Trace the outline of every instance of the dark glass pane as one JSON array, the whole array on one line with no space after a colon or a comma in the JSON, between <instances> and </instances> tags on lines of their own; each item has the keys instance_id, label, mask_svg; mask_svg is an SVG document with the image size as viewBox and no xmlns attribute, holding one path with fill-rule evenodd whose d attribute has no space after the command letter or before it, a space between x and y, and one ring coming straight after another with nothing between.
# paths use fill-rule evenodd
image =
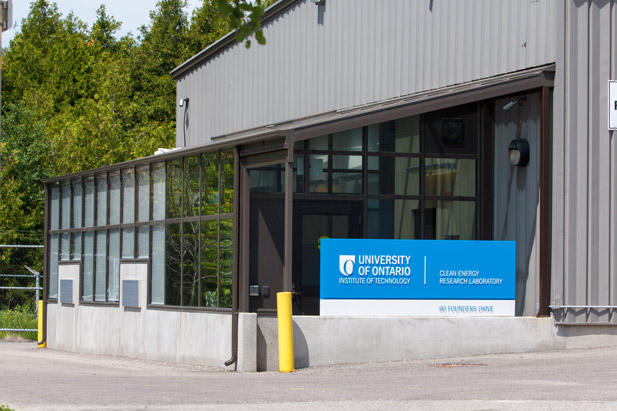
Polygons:
<instances>
[{"instance_id":1,"label":"dark glass pane","mask_svg":"<svg viewBox=\"0 0 617 411\"><path fill-rule=\"evenodd\" d=\"M215 152L206 154L202 155L203 163L202 186L202 215L211 215L218 214L219 207L218 204L219 199L218 184L218 175L219 171L218 160L218 154Z\"/></svg>"},{"instance_id":2,"label":"dark glass pane","mask_svg":"<svg viewBox=\"0 0 617 411\"><path fill-rule=\"evenodd\" d=\"M181 305L181 236L179 224L169 224L166 229L165 256L165 304L170 305Z\"/></svg>"},{"instance_id":3,"label":"dark glass pane","mask_svg":"<svg viewBox=\"0 0 617 411\"><path fill-rule=\"evenodd\" d=\"M335 133L332 136L332 143L334 151L362 151L362 128L355 128L357 129L348 130L343 132Z\"/></svg>"},{"instance_id":4,"label":"dark glass pane","mask_svg":"<svg viewBox=\"0 0 617 411\"><path fill-rule=\"evenodd\" d=\"M416 153L420 152L420 116L412 116L404 118L372 125L368 127L368 152L377 152Z\"/></svg>"},{"instance_id":5,"label":"dark glass pane","mask_svg":"<svg viewBox=\"0 0 617 411\"><path fill-rule=\"evenodd\" d=\"M98 226L107 225L107 179L106 175L98 175L96 177L97 195L96 225Z\"/></svg>"},{"instance_id":6,"label":"dark glass pane","mask_svg":"<svg viewBox=\"0 0 617 411\"><path fill-rule=\"evenodd\" d=\"M133 169L122 170L123 209L122 210L123 214L122 218L122 222L126 224L129 223L133 223L135 220L135 177Z\"/></svg>"},{"instance_id":7,"label":"dark glass pane","mask_svg":"<svg viewBox=\"0 0 617 411\"><path fill-rule=\"evenodd\" d=\"M54 183L51 189L51 200L50 215L51 219L50 224L50 229L55 230L59 228L60 210L60 187L59 183Z\"/></svg>"},{"instance_id":8,"label":"dark glass pane","mask_svg":"<svg viewBox=\"0 0 617 411\"><path fill-rule=\"evenodd\" d=\"M368 238L395 239L417 239L421 238L419 230L420 228L420 200L382 200L372 199L368 201L367 218L368 222L367 232Z\"/></svg>"},{"instance_id":9,"label":"dark glass pane","mask_svg":"<svg viewBox=\"0 0 617 411\"><path fill-rule=\"evenodd\" d=\"M199 249L198 245L199 241L199 222L183 223L183 247L182 252L183 256L182 263L183 267L182 282L182 306L198 306L199 300Z\"/></svg>"},{"instance_id":10,"label":"dark glass pane","mask_svg":"<svg viewBox=\"0 0 617 411\"><path fill-rule=\"evenodd\" d=\"M184 159L184 216L198 216L200 212L200 157L189 157Z\"/></svg>"},{"instance_id":11,"label":"dark glass pane","mask_svg":"<svg viewBox=\"0 0 617 411\"><path fill-rule=\"evenodd\" d=\"M152 165L151 175L152 181L152 219L156 221L165 219L165 207L166 201L165 197L166 193L166 186L165 163L161 162Z\"/></svg>"},{"instance_id":12,"label":"dark glass pane","mask_svg":"<svg viewBox=\"0 0 617 411\"><path fill-rule=\"evenodd\" d=\"M305 187L305 156L302 152L302 154L295 154L294 165L293 191L297 193L305 193Z\"/></svg>"},{"instance_id":13,"label":"dark glass pane","mask_svg":"<svg viewBox=\"0 0 617 411\"><path fill-rule=\"evenodd\" d=\"M420 159L409 157L386 157L368 156L368 173L369 183L368 181L369 194L386 194L409 195L420 195Z\"/></svg>"},{"instance_id":14,"label":"dark glass pane","mask_svg":"<svg viewBox=\"0 0 617 411\"><path fill-rule=\"evenodd\" d=\"M329 159L328 155L322 154L310 155L309 172L309 192L324 193L328 193L328 181L329 175L328 168Z\"/></svg>"},{"instance_id":15,"label":"dark glass pane","mask_svg":"<svg viewBox=\"0 0 617 411\"><path fill-rule=\"evenodd\" d=\"M166 259L165 232L165 227L162 225L152 226L152 254L151 277L151 304L165 304L165 263Z\"/></svg>"},{"instance_id":16,"label":"dark glass pane","mask_svg":"<svg viewBox=\"0 0 617 411\"><path fill-rule=\"evenodd\" d=\"M74 232L76 233L72 233L71 238L72 236L71 243L71 260L81 260L81 233L79 232Z\"/></svg>"},{"instance_id":17,"label":"dark glass pane","mask_svg":"<svg viewBox=\"0 0 617 411\"><path fill-rule=\"evenodd\" d=\"M284 193L285 181L285 168L283 164L272 165L249 170L250 191L253 192L278 193Z\"/></svg>"},{"instance_id":18,"label":"dark glass pane","mask_svg":"<svg viewBox=\"0 0 617 411\"><path fill-rule=\"evenodd\" d=\"M450 108L429 113L423 115L423 124L425 152L429 154L457 154L476 155L478 151L478 140L479 132L477 103L471 103L469 104Z\"/></svg>"},{"instance_id":19,"label":"dark glass pane","mask_svg":"<svg viewBox=\"0 0 617 411\"><path fill-rule=\"evenodd\" d=\"M201 233L201 241L200 246L201 250L201 300L201 306L210 307L216 307L218 304L217 280L218 276L217 268L218 264L218 222L214 220L212 221L206 221L202 222Z\"/></svg>"},{"instance_id":20,"label":"dark glass pane","mask_svg":"<svg viewBox=\"0 0 617 411\"><path fill-rule=\"evenodd\" d=\"M107 251L106 253L107 240L105 231L96 231L96 245L95 268L95 301L105 301L106 297L107 282L106 277Z\"/></svg>"},{"instance_id":21,"label":"dark glass pane","mask_svg":"<svg viewBox=\"0 0 617 411\"><path fill-rule=\"evenodd\" d=\"M73 216L72 227L76 228L80 228L82 225L82 186L81 179L73 180L72 185L73 191L72 189L73 202L72 200L73 212Z\"/></svg>"},{"instance_id":22,"label":"dark glass pane","mask_svg":"<svg viewBox=\"0 0 617 411\"><path fill-rule=\"evenodd\" d=\"M121 177L119 171L109 173L109 224L111 225L120 224L121 196Z\"/></svg>"},{"instance_id":23,"label":"dark glass pane","mask_svg":"<svg viewBox=\"0 0 617 411\"><path fill-rule=\"evenodd\" d=\"M221 172L222 190L221 207L220 214L229 213L233 213L234 189L234 150L226 150L221 152Z\"/></svg>"},{"instance_id":24,"label":"dark glass pane","mask_svg":"<svg viewBox=\"0 0 617 411\"><path fill-rule=\"evenodd\" d=\"M49 286L48 297L54 299L58 298L58 277L59 243L59 239L58 234L52 234L49 239L50 243L49 248Z\"/></svg>"},{"instance_id":25,"label":"dark glass pane","mask_svg":"<svg viewBox=\"0 0 617 411\"><path fill-rule=\"evenodd\" d=\"M108 301L116 302L119 301L120 269L120 230L116 229L114 230L109 230L109 245L108 258L109 256L108 265L108 286L107 293Z\"/></svg>"},{"instance_id":26,"label":"dark glass pane","mask_svg":"<svg viewBox=\"0 0 617 411\"><path fill-rule=\"evenodd\" d=\"M135 254L134 250L135 232L133 228L124 228L122 231L122 258L134 258Z\"/></svg>"},{"instance_id":27,"label":"dark glass pane","mask_svg":"<svg viewBox=\"0 0 617 411\"><path fill-rule=\"evenodd\" d=\"M425 163L425 193L429 196L476 196L476 160L472 159L454 159L432 158L426 158Z\"/></svg>"},{"instance_id":28,"label":"dark glass pane","mask_svg":"<svg viewBox=\"0 0 617 411\"><path fill-rule=\"evenodd\" d=\"M305 146L305 141L298 141L294 143L294 150L304 150Z\"/></svg>"},{"instance_id":29,"label":"dark glass pane","mask_svg":"<svg viewBox=\"0 0 617 411\"><path fill-rule=\"evenodd\" d=\"M326 136L322 136L314 138L310 140L309 141L310 146L310 150L329 150L329 135L324 135Z\"/></svg>"},{"instance_id":30,"label":"dark glass pane","mask_svg":"<svg viewBox=\"0 0 617 411\"><path fill-rule=\"evenodd\" d=\"M71 198L70 187L71 189L70 181L66 180L66 181L62 182L61 197L62 195L62 208L61 229L69 229L71 221Z\"/></svg>"},{"instance_id":31,"label":"dark glass pane","mask_svg":"<svg viewBox=\"0 0 617 411\"><path fill-rule=\"evenodd\" d=\"M84 221L84 227L90 227L94 226L95 198L95 187L94 178L92 176L84 178L85 190L85 198Z\"/></svg>"},{"instance_id":32,"label":"dark glass pane","mask_svg":"<svg viewBox=\"0 0 617 411\"><path fill-rule=\"evenodd\" d=\"M231 308L232 300L232 286L233 264L233 219L225 219L220 221L220 236L219 240L220 248L220 288L219 286L220 294L219 307L227 308Z\"/></svg>"},{"instance_id":33,"label":"dark glass pane","mask_svg":"<svg viewBox=\"0 0 617 411\"><path fill-rule=\"evenodd\" d=\"M167 190L166 194L167 202L166 200L167 208L167 218L178 218L182 216L182 159L175 159L177 160L172 160L167 163L167 170L166 174L167 178Z\"/></svg>"},{"instance_id":34,"label":"dark glass pane","mask_svg":"<svg viewBox=\"0 0 617 411\"><path fill-rule=\"evenodd\" d=\"M137 222L144 222L149 220L150 194L150 175L149 168L147 165L142 167L137 167L137 202L138 206L137 215Z\"/></svg>"},{"instance_id":35,"label":"dark glass pane","mask_svg":"<svg viewBox=\"0 0 617 411\"><path fill-rule=\"evenodd\" d=\"M94 301L94 231L88 231L84 233L84 243L83 266L83 291L82 300L87 301Z\"/></svg>"}]
</instances>

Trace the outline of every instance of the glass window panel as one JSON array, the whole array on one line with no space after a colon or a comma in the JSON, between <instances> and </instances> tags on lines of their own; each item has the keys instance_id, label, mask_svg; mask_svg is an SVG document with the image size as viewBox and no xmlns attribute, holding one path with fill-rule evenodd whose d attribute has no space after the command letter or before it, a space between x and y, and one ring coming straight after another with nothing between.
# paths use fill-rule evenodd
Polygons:
<instances>
[{"instance_id":1,"label":"glass window panel","mask_svg":"<svg viewBox=\"0 0 617 411\"><path fill-rule=\"evenodd\" d=\"M94 224L95 200L95 192L94 177L91 176L84 179L85 188L84 223L84 227L92 227Z\"/></svg>"},{"instance_id":2,"label":"glass window panel","mask_svg":"<svg viewBox=\"0 0 617 411\"><path fill-rule=\"evenodd\" d=\"M167 163L167 202L167 218L178 218L182 216L182 159L175 159L177 160L172 160Z\"/></svg>"},{"instance_id":3,"label":"glass window panel","mask_svg":"<svg viewBox=\"0 0 617 411\"><path fill-rule=\"evenodd\" d=\"M87 301L94 301L94 231L88 231L84 233L84 243L83 266L83 291L82 300Z\"/></svg>"},{"instance_id":4,"label":"glass window panel","mask_svg":"<svg viewBox=\"0 0 617 411\"><path fill-rule=\"evenodd\" d=\"M251 169L249 172L249 183L251 192L283 193L284 193L285 183L285 169L283 164L277 164L273 165Z\"/></svg>"},{"instance_id":5,"label":"glass window panel","mask_svg":"<svg viewBox=\"0 0 617 411\"><path fill-rule=\"evenodd\" d=\"M446 154L462 154L473 155L477 154L478 148L479 122L478 103L469 103L471 104L453 107L429 113L423 114L423 132L425 152L431 154L443 155Z\"/></svg>"},{"instance_id":6,"label":"glass window panel","mask_svg":"<svg viewBox=\"0 0 617 411\"><path fill-rule=\"evenodd\" d=\"M114 230L109 230L109 250L108 254L109 258L108 265L108 284L107 293L108 301L119 302L120 266L120 230L116 229Z\"/></svg>"},{"instance_id":7,"label":"glass window panel","mask_svg":"<svg viewBox=\"0 0 617 411\"><path fill-rule=\"evenodd\" d=\"M122 170L122 188L123 192L122 217L122 222L126 224L129 223L133 223L135 220L135 177L133 169Z\"/></svg>"},{"instance_id":8,"label":"glass window panel","mask_svg":"<svg viewBox=\"0 0 617 411\"><path fill-rule=\"evenodd\" d=\"M106 246L107 248L107 237L105 231L96 231L96 244L95 267L95 301L105 301L106 297L107 281L106 277L107 255Z\"/></svg>"},{"instance_id":9,"label":"glass window panel","mask_svg":"<svg viewBox=\"0 0 617 411\"><path fill-rule=\"evenodd\" d=\"M111 225L120 224L121 196L121 182L120 171L109 173L109 224Z\"/></svg>"},{"instance_id":10,"label":"glass window panel","mask_svg":"<svg viewBox=\"0 0 617 411\"><path fill-rule=\"evenodd\" d=\"M332 192L335 193L358 194L362 194L363 190L363 178L361 172L349 172L345 173L337 172L332 172Z\"/></svg>"},{"instance_id":11,"label":"glass window panel","mask_svg":"<svg viewBox=\"0 0 617 411\"><path fill-rule=\"evenodd\" d=\"M152 227L152 253L151 276L151 304L165 304L165 229L163 225L157 225Z\"/></svg>"},{"instance_id":12,"label":"glass window panel","mask_svg":"<svg viewBox=\"0 0 617 411\"><path fill-rule=\"evenodd\" d=\"M97 175L96 178L97 194L96 192L97 200L97 205L96 214L97 226L107 225L107 179L106 175Z\"/></svg>"},{"instance_id":13,"label":"glass window panel","mask_svg":"<svg viewBox=\"0 0 617 411\"><path fill-rule=\"evenodd\" d=\"M198 306L199 302L199 249L198 245L199 239L199 222L183 223L183 245L182 252L183 256L182 263L183 267L182 278L182 306Z\"/></svg>"},{"instance_id":14,"label":"glass window panel","mask_svg":"<svg viewBox=\"0 0 617 411\"><path fill-rule=\"evenodd\" d=\"M362 169L362 156L356 155L332 155L332 164L334 169L356 170L361 171Z\"/></svg>"},{"instance_id":15,"label":"glass window panel","mask_svg":"<svg viewBox=\"0 0 617 411\"><path fill-rule=\"evenodd\" d=\"M229 213L233 213L234 191L234 150L226 150L221 152L221 172L222 190L221 207L220 214Z\"/></svg>"},{"instance_id":16,"label":"glass window panel","mask_svg":"<svg viewBox=\"0 0 617 411\"><path fill-rule=\"evenodd\" d=\"M384 157L368 156L369 169L368 174L369 182L368 186L369 190L369 194L386 194L409 195L420 195L420 159L413 157Z\"/></svg>"},{"instance_id":17,"label":"glass window panel","mask_svg":"<svg viewBox=\"0 0 617 411\"><path fill-rule=\"evenodd\" d=\"M476 196L476 159L455 159L433 158L426 158L425 163L425 193L429 196Z\"/></svg>"},{"instance_id":18,"label":"glass window panel","mask_svg":"<svg viewBox=\"0 0 617 411\"><path fill-rule=\"evenodd\" d=\"M165 162L152 164L151 174L152 172L152 219L156 221L165 219L165 210L166 198L165 200L166 189Z\"/></svg>"},{"instance_id":19,"label":"glass window panel","mask_svg":"<svg viewBox=\"0 0 617 411\"><path fill-rule=\"evenodd\" d=\"M362 128L354 128L356 129L349 130L342 132L332 134L332 143L334 151L362 151Z\"/></svg>"},{"instance_id":20,"label":"glass window panel","mask_svg":"<svg viewBox=\"0 0 617 411\"><path fill-rule=\"evenodd\" d=\"M79 232L72 233L71 257L71 260L81 260L81 234L80 232Z\"/></svg>"},{"instance_id":21,"label":"glass window panel","mask_svg":"<svg viewBox=\"0 0 617 411\"><path fill-rule=\"evenodd\" d=\"M54 183L51 188L51 204L50 215L51 219L50 224L50 229L55 230L59 228L60 206L60 187L59 183Z\"/></svg>"},{"instance_id":22,"label":"glass window panel","mask_svg":"<svg viewBox=\"0 0 617 411\"><path fill-rule=\"evenodd\" d=\"M149 254L149 226L138 227L138 247L137 258L148 258Z\"/></svg>"},{"instance_id":23,"label":"glass window panel","mask_svg":"<svg viewBox=\"0 0 617 411\"><path fill-rule=\"evenodd\" d=\"M63 261L69 260L70 256L71 247L70 240L70 234L68 233L62 233L61 236L61 247L60 260Z\"/></svg>"},{"instance_id":24,"label":"glass window panel","mask_svg":"<svg viewBox=\"0 0 617 411\"><path fill-rule=\"evenodd\" d=\"M420 152L420 116L412 116L392 121L390 121L368 126L368 152L377 152L416 153Z\"/></svg>"},{"instance_id":25,"label":"glass window panel","mask_svg":"<svg viewBox=\"0 0 617 411\"><path fill-rule=\"evenodd\" d=\"M69 229L71 221L71 209L70 205L71 201L71 190L70 181L67 180L62 183L62 188L61 192L62 200L62 208L61 229Z\"/></svg>"},{"instance_id":26,"label":"glass window panel","mask_svg":"<svg viewBox=\"0 0 617 411\"><path fill-rule=\"evenodd\" d=\"M219 209L218 202L218 174L219 170L218 163L218 155L216 152L210 153L202 155L203 161L202 190L202 208L201 215L212 215L217 214Z\"/></svg>"},{"instance_id":27,"label":"glass window panel","mask_svg":"<svg viewBox=\"0 0 617 411\"><path fill-rule=\"evenodd\" d=\"M58 234L52 234L50 236L49 255L50 259L49 264L49 286L48 297L54 299L58 299L58 268L59 252L58 254L59 246L59 239Z\"/></svg>"},{"instance_id":28,"label":"glass window panel","mask_svg":"<svg viewBox=\"0 0 617 411\"><path fill-rule=\"evenodd\" d=\"M218 222L215 220L202 222L200 250L201 254L201 306L210 307L216 307L218 303L217 281L218 275L217 271L218 261Z\"/></svg>"},{"instance_id":29,"label":"glass window panel","mask_svg":"<svg viewBox=\"0 0 617 411\"><path fill-rule=\"evenodd\" d=\"M309 156L310 163L309 164L309 192L328 193L328 179L329 175L328 168L328 155L322 154Z\"/></svg>"},{"instance_id":30,"label":"glass window panel","mask_svg":"<svg viewBox=\"0 0 617 411\"><path fill-rule=\"evenodd\" d=\"M233 219L224 219L220 221L220 233L219 237L220 251L220 259L219 263L220 269L220 284L219 288L220 294L219 303L219 307L227 308L231 308L232 300L232 287L233 265Z\"/></svg>"},{"instance_id":31,"label":"glass window panel","mask_svg":"<svg viewBox=\"0 0 617 411\"><path fill-rule=\"evenodd\" d=\"M314 138L309 141L310 146L310 150L329 150L329 137L330 136L327 135Z\"/></svg>"},{"instance_id":32,"label":"glass window panel","mask_svg":"<svg viewBox=\"0 0 617 411\"><path fill-rule=\"evenodd\" d=\"M430 239L451 240L476 240L476 205L475 201L452 201L430 200L426 202L424 229L424 238Z\"/></svg>"},{"instance_id":33,"label":"glass window panel","mask_svg":"<svg viewBox=\"0 0 617 411\"><path fill-rule=\"evenodd\" d=\"M305 142L304 140L302 141L298 141L294 143L294 150L304 150L305 146Z\"/></svg>"},{"instance_id":34,"label":"glass window panel","mask_svg":"<svg viewBox=\"0 0 617 411\"><path fill-rule=\"evenodd\" d=\"M124 228L122 231L123 235L122 242L122 258L134 258L135 255L134 250L135 233L133 228Z\"/></svg>"},{"instance_id":35,"label":"glass window panel","mask_svg":"<svg viewBox=\"0 0 617 411\"><path fill-rule=\"evenodd\" d=\"M181 236L179 224L169 224L166 229L165 264L165 304L178 306L181 305Z\"/></svg>"},{"instance_id":36,"label":"glass window panel","mask_svg":"<svg viewBox=\"0 0 617 411\"><path fill-rule=\"evenodd\" d=\"M305 159L304 154L295 154L294 165L293 191L297 193L305 193Z\"/></svg>"},{"instance_id":37,"label":"glass window panel","mask_svg":"<svg viewBox=\"0 0 617 411\"><path fill-rule=\"evenodd\" d=\"M137 195L138 197L137 202L138 206L137 215L137 222L144 222L149 220L150 196L150 177L149 166L145 165L147 166L137 167L137 184L138 188Z\"/></svg>"},{"instance_id":38,"label":"glass window panel","mask_svg":"<svg viewBox=\"0 0 617 411\"><path fill-rule=\"evenodd\" d=\"M184 216L199 216L200 210L200 157L190 157L184 159Z\"/></svg>"},{"instance_id":39,"label":"glass window panel","mask_svg":"<svg viewBox=\"0 0 617 411\"><path fill-rule=\"evenodd\" d=\"M73 180L72 184L73 208L73 216L72 227L76 228L80 228L82 225L82 185L81 178L77 180Z\"/></svg>"},{"instance_id":40,"label":"glass window panel","mask_svg":"<svg viewBox=\"0 0 617 411\"><path fill-rule=\"evenodd\" d=\"M368 225L367 230L368 238L395 239L417 239L421 238L420 231L420 221L421 213L419 200L382 200L372 199L368 201L367 218Z\"/></svg>"}]
</instances>

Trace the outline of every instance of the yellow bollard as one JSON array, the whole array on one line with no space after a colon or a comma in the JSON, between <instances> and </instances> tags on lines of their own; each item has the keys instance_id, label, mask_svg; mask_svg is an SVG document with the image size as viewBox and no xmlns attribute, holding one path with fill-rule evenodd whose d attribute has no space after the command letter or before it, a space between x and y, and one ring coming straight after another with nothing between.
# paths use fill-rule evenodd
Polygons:
<instances>
[{"instance_id":1,"label":"yellow bollard","mask_svg":"<svg viewBox=\"0 0 617 411\"><path fill-rule=\"evenodd\" d=\"M277 297L278 336L279 350L279 372L294 372L293 336L292 308L291 305L291 292L278 292Z\"/></svg>"},{"instance_id":2,"label":"yellow bollard","mask_svg":"<svg viewBox=\"0 0 617 411\"><path fill-rule=\"evenodd\" d=\"M38 348L44 348L46 347L46 343L43 339L43 300L39 300L38 303L38 330L37 334Z\"/></svg>"}]
</instances>

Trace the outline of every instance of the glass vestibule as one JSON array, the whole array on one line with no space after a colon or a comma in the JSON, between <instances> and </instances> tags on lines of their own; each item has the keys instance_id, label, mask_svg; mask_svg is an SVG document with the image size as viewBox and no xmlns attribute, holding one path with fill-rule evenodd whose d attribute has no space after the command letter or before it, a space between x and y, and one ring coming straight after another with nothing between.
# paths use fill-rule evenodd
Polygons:
<instances>
[{"instance_id":1,"label":"glass vestibule","mask_svg":"<svg viewBox=\"0 0 617 411\"><path fill-rule=\"evenodd\" d=\"M323 136L296 143L295 149L294 180L295 199L324 197L362 201L365 209L364 236L369 238L418 239L477 239L479 222L477 217L479 200L478 188L481 132L479 102L466 105L390 121Z\"/></svg>"}]
</instances>

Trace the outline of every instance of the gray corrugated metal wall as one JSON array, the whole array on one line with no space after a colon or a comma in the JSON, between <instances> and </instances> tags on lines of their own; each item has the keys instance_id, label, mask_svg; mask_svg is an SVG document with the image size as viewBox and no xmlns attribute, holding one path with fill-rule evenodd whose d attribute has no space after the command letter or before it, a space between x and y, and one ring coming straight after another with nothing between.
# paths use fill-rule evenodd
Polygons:
<instances>
[{"instance_id":1,"label":"gray corrugated metal wall","mask_svg":"<svg viewBox=\"0 0 617 411\"><path fill-rule=\"evenodd\" d=\"M613 0L570 0L557 7L558 37L554 100L553 145L552 298L554 305L617 305L617 269L615 262L617 239L616 213L617 149L615 138L607 129L607 79L617 79L617 2ZM617 313L604 309L569 309L564 319L561 309L556 311L557 318L569 322L617 322Z\"/></svg>"},{"instance_id":2,"label":"gray corrugated metal wall","mask_svg":"<svg viewBox=\"0 0 617 411\"><path fill-rule=\"evenodd\" d=\"M533 93L509 98L497 99L495 103L494 184L494 239L504 241L516 241L516 315L533 315L537 313L536 303L539 303L539 205L540 171L540 93ZM519 138L526 139L530 147L530 161L526 167L515 167L510 164L508 149L510 141ZM508 111L502 109L508 102L521 97L526 97Z\"/></svg>"},{"instance_id":3,"label":"gray corrugated metal wall","mask_svg":"<svg viewBox=\"0 0 617 411\"><path fill-rule=\"evenodd\" d=\"M201 145L209 141L211 137L339 109L347 108L555 62L555 0L441 0L437 1L383 0L327 0L323 7L306 0L298 3L267 24L264 29L268 44L264 47L255 44L248 50L242 45L232 46L184 75L178 81L178 98L190 96L187 146ZM177 144L182 147L183 108L177 107Z\"/></svg>"}]
</instances>

